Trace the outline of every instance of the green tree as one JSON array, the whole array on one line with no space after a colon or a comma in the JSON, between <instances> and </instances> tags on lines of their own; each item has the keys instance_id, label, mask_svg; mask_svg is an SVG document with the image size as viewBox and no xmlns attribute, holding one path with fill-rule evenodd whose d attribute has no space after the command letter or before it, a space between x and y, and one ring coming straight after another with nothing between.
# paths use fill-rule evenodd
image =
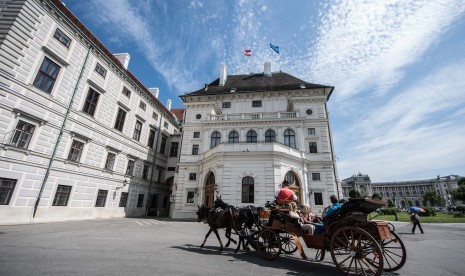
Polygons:
<instances>
[{"instance_id":1,"label":"green tree","mask_svg":"<svg viewBox=\"0 0 465 276\"><path fill-rule=\"evenodd\" d=\"M427 191L423 196L423 203L426 207L428 201L431 205L432 206L444 206L445 204L445 200L437 193L433 191Z\"/></svg>"},{"instance_id":2,"label":"green tree","mask_svg":"<svg viewBox=\"0 0 465 276\"><path fill-rule=\"evenodd\" d=\"M460 180L459 178L457 185L460 186L465 185L465 178L461 178Z\"/></svg>"},{"instance_id":3,"label":"green tree","mask_svg":"<svg viewBox=\"0 0 465 276\"><path fill-rule=\"evenodd\" d=\"M388 207L390 208L395 207L394 202L390 199L388 199Z\"/></svg>"},{"instance_id":4,"label":"green tree","mask_svg":"<svg viewBox=\"0 0 465 276\"><path fill-rule=\"evenodd\" d=\"M353 189L349 191L349 197L352 198L362 198L362 196L360 192L357 190Z\"/></svg>"},{"instance_id":5,"label":"green tree","mask_svg":"<svg viewBox=\"0 0 465 276\"><path fill-rule=\"evenodd\" d=\"M373 193L372 198L374 200L382 200L382 196L378 193Z\"/></svg>"},{"instance_id":6,"label":"green tree","mask_svg":"<svg viewBox=\"0 0 465 276\"><path fill-rule=\"evenodd\" d=\"M465 201L465 181L462 181L462 183L460 183L461 180L465 180L465 178L463 178L457 183L459 184L458 188L451 191L451 195L457 200Z\"/></svg>"}]
</instances>

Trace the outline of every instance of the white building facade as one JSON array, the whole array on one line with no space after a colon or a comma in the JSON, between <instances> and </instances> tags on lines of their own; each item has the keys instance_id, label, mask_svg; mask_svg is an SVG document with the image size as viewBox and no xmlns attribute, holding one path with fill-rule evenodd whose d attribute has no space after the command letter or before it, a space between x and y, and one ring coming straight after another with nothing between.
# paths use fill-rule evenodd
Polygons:
<instances>
[{"instance_id":1,"label":"white building facade","mask_svg":"<svg viewBox=\"0 0 465 276\"><path fill-rule=\"evenodd\" d=\"M326 105L334 87L308 83L282 72L271 72L271 64L266 62L264 72L257 74L228 76L225 64L220 65L220 77L200 90L181 96L185 107L182 136L181 154L174 180L172 218L193 218L199 204L213 205L213 201L219 196L227 203L239 206L251 205L262 206L268 201L274 200L275 191L280 188L280 183L286 178L292 183L291 187L297 194L301 204L310 204L317 213L329 202L329 196L333 194L342 195L338 180L331 138L329 114Z\"/></svg>"},{"instance_id":2,"label":"white building facade","mask_svg":"<svg viewBox=\"0 0 465 276\"><path fill-rule=\"evenodd\" d=\"M159 102L157 89L147 89L127 70L129 54L111 54L98 40L59 0L12 0L2 4L1 11L3 15L0 22L0 224L87 219L103 217L139 216L147 214L169 214L169 199L174 171L168 172L171 135L179 131L178 121L169 110Z\"/></svg>"}]
</instances>

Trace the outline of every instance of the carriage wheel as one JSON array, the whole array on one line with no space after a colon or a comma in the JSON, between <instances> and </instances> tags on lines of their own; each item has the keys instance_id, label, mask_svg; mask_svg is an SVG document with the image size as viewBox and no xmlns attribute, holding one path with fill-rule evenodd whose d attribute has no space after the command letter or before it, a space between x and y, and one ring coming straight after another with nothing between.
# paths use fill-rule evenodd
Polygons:
<instances>
[{"instance_id":1,"label":"carriage wheel","mask_svg":"<svg viewBox=\"0 0 465 276\"><path fill-rule=\"evenodd\" d=\"M284 253L291 254L297 251L297 246L293 237L290 233L284 232L282 233L280 233L279 236L281 243L281 249Z\"/></svg>"},{"instance_id":2,"label":"carriage wheel","mask_svg":"<svg viewBox=\"0 0 465 276\"><path fill-rule=\"evenodd\" d=\"M392 223L388 223L389 228L391 232L394 232L395 231L395 227Z\"/></svg>"},{"instance_id":3,"label":"carriage wheel","mask_svg":"<svg viewBox=\"0 0 465 276\"><path fill-rule=\"evenodd\" d=\"M335 232L331 240L330 247L331 255L334 263L339 270L347 275L381 275L383 268L383 258L381 246L376 241L369 233L362 229L352 226L348 226L339 229Z\"/></svg>"},{"instance_id":4,"label":"carriage wheel","mask_svg":"<svg viewBox=\"0 0 465 276\"><path fill-rule=\"evenodd\" d=\"M388 272L397 270L401 268L405 264L406 260L406 250L404 245L402 241L397 234L391 231L392 239L382 241L381 246L383 250L384 266L383 270Z\"/></svg>"},{"instance_id":5,"label":"carriage wheel","mask_svg":"<svg viewBox=\"0 0 465 276\"><path fill-rule=\"evenodd\" d=\"M256 241L258 252L266 259L267 259L271 260L276 258L280 255L281 251L281 244L279 236L273 231L265 229L258 234L257 241Z\"/></svg>"}]
</instances>

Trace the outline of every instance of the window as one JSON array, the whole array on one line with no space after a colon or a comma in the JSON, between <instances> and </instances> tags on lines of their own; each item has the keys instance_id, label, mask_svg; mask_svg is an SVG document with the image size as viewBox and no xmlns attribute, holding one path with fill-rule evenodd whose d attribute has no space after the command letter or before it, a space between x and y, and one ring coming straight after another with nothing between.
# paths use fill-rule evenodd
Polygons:
<instances>
[{"instance_id":1,"label":"window","mask_svg":"<svg viewBox=\"0 0 465 276\"><path fill-rule=\"evenodd\" d=\"M252 101L252 107L261 107L262 105L262 101Z\"/></svg>"},{"instance_id":2,"label":"window","mask_svg":"<svg viewBox=\"0 0 465 276\"><path fill-rule=\"evenodd\" d=\"M257 141L257 133L255 131L251 130L249 131L248 131L246 135L247 143L256 143Z\"/></svg>"},{"instance_id":3,"label":"window","mask_svg":"<svg viewBox=\"0 0 465 276\"><path fill-rule=\"evenodd\" d=\"M231 106L231 102L222 102L222 108L230 108Z\"/></svg>"},{"instance_id":4,"label":"window","mask_svg":"<svg viewBox=\"0 0 465 276\"><path fill-rule=\"evenodd\" d=\"M143 207L144 195L145 194L139 194L138 197L137 204L137 208L139 208Z\"/></svg>"},{"instance_id":5,"label":"window","mask_svg":"<svg viewBox=\"0 0 465 276\"><path fill-rule=\"evenodd\" d=\"M108 152L106 161L105 165L105 169L111 171L113 170L114 165L116 158L116 154L111 152Z\"/></svg>"},{"instance_id":6,"label":"window","mask_svg":"<svg viewBox=\"0 0 465 276\"><path fill-rule=\"evenodd\" d=\"M126 192L121 192L120 200L119 205L119 207L126 207L128 198L128 193Z\"/></svg>"},{"instance_id":7,"label":"window","mask_svg":"<svg viewBox=\"0 0 465 276\"><path fill-rule=\"evenodd\" d=\"M199 145L193 145L192 150L192 155L198 155L199 153Z\"/></svg>"},{"instance_id":8,"label":"window","mask_svg":"<svg viewBox=\"0 0 465 276\"><path fill-rule=\"evenodd\" d=\"M15 130L12 136L9 144L17 147L27 149L35 129L35 126L31 124L21 120L19 120Z\"/></svg>"},{"instance_id":9,"label":"window","mask_svg":"<svg viewBox=\"0 0 465 276\"><path fill-rule=\"evenodd\" d=\"M98 193L95 207L105 207L105 204L108 191L106 190L98 190Z\"/></svg>"},{"instance_id":10,"label":"window","mask_svg":"<svg viewBox=\"0 0 465 276\"><path fill-rule=\"evenodd\" d=\"M84 112L92 116L94 116L95 111L96 109L100 94L93 89L91 88L90 87L84 104L83 111Z\"/></svg>"},{"instance_id":11,"label":"window","mask_svg":"<svg viewBox=\"0 0 465 276\"><path fill-rule=\"evenodd\" d=\"M238 143L239 141L239 136L238 132L234 131L233 131L231 132L230 133L228 139L228 143Z\"/></svg>"},{"instance_id":12,"label":"window","mask_svg":"<svg viewBox=\"0 0 465 276\"><path fill-rule=\"evenodd\" d=\"M79 162L84 147L84 143L80 141L73 139L70 151L68 156L68 160L74 162Z\"/></svg>"},{"instance_id":13,"label":"window","mask_svg":"<svg viewBox=\"0 0 465 276\"><path fill-rule=\"evenodd\" d=\"M294 176L293 172L289 171L290 172L287 172L284 178L286 180L291 184L294 184L295 180L295 176Z\"/></svg>"},{"instance_id":14,"label":"window","mask_svg":"<svg viewBox=\"0 0 465 276\"><path fill-rule=\"evenodd\" d=\"M125 87L124 86L122 93L124 95L129 98L130 98L131 92L130 90Z\"/></svg>"},{"instance_id":15,"label":"window","mask_svg":"<svg viewBox=\"0 0 465 276\"><path fill-rule=\"evenodd\" d=\"M167 171L175 171L176 169L176 167L169 167L168 166Z\"/></svg>"},{"instance_id":16,"label":"window","mask_svg":"<svg viewBox=\"0 0 465 276\"><path fill-rule=\"evenodd\" d=\"M149 136L147 146L153 149L154 145L155 135L155 131L152 129L150 129L149 132Z\"/></svg>"},{"instance_id":17,"label":"window","mask_svg":"<svg viewBox=\"0 0 465 276\"><path fill-rule=\"evenodd\" d=\"M315 132L315 128L308 128L308 135L315 135L316 133Z\"/></svg>"},{"instance_id":18,"label":"window","mask_svg":"<svg viewBox=\"0 0 465 276\"><path fill-rule=\"evenodd\" d=\"M287 129L284 133L284 142L287 146L295 148L296 147L295 140L295 134L293 130L289 129Z\"/></svg>"},{"instance_id":19,"label":"window","mask_svg":"<svg viewBox=\"0 0 465 276\"><path fill-rule=\"evenodd\" d=\"M106 77L107 70L101 65L102 64L97 63L95 69L96 72L104 78Z\"/></svg>"},{"instance_id":20,"label":"window","mask_svg":"<svg viewBox=\"0 0 465 276\"><path fill-rule=\"evenodd\" d=\"M164 122L164 128L168 129L169 125L168 122Z\"/></svg>"},{"instance_id":21,"label":"window","mask_svg":"<svg viewBox=\"0 0 465 276\"><path fill-rule=\"evenodd\" d=\"M247 176L242 179L242 203L253 203L254 201L254 178L250 177L251 176Z\"/></svg>"},{"instance_id":22,"label":"window","mask_svg":"<svg viewBox=\"0 0 465 276\"><path fill-rule=\"evenodd\" d=\"M312 115L313 113L314 112L310 109L307 109L306 112L307 115Z\"/></svg>"},{"instance_id":23,"label":"window","mask_svg":"<svg viewBox=\"0 0 465 276\"><path fill-rule=\"evenodd\" d=\"M141 122L137 120L136 119L135 130L134 128L133 139L134 139L138 141L140 140L141 133L142 129L142 122Z\"/></svg>"},{"instance_id":24,"label":"window","mask_svg":"<svg viewBox=\"0 0 465 276\"><path fill-rule=\"evenodd\" d=\"M194 138L200 138L200 132L194 132L193 137Z\"/></svg>"},{"instance_id":25,"label":"window","mask_svg":"<svg viewBox=\"0 0 465 276\"><path fill-rule=\"evenodd\" d=\"M160 149L160 153L164 154L165 152L166 145L167 139L167 138L163 136L161 142Z\"/></svg>"},{"instance_id":26,"label":"window","mask_svg":"<svg viewBox=\"0 0 465 276\"><path fill-rule=\"evenodd\" d=\"M197 114L196 117L196 119L201 119L202 115L201 114Z\"/></svg>"},{"instance_id":27,"label":"window","mask_svg":"<svg viewBox=\"0 0 465 276\"><path fill-rule=\"evenodd\" d=\"M320 180L320 173L312 173L312 180Z\"/></svg>"},{"instance_id":28,"label":"window","mask_svg":"<svg viewBox=\"0 0 465 276\"><path fill-rule=\"evenodd\" d=\"M157 208L158 206L158 195L156 194L152 196L151 204L151 208Z\"/></svg>"},{"instance_id":29,"label":"window","mask_svg":"<svg viewBox=\"0 0 465 276\"><path fill-rule=\"evenodd\" d=\"M52 90L57 77L61 67L49 59L50 58L45 57L42 64L36 77L33 85L43 91L47 93L51 93Z\"/></svg>"},{"instance_id":30,"label":"window","mask_svg":"<svg viewBox=\"0 0 465 276\"><path fill-rule=\"evenodd\" d=\"M0 205L8 205L10 201L14 191L17 180L16 179L0 178Z\"/></svg>"},{"instance_id":31,"label":"window","mask_svg":"<svg viewBox=\"0 0 465 276\"><path fill-rule=\"evenodd\" d=\"M187 199L186 203L194 203L194 195L195 197L194 191L188 191L187 195Z\"/></svg>"},{"instance_id":32,"label":"window","mask_svg":"<svg viewBox=\"0 0 465 276\"><path fill-rule=\"evenodd\" d=\"M139 105L140 109L144 110L145 112L146 110L146 103L145 103L142 101L141 100Z\"/></svg>"},{"instance_id":33,"label":"window","mask_svg":"<svg viewBox=\"0 0 465 276\"><path fill-rule=\"evenodd\" d=\"M177 157L178 153L178 151L179 143L177 142L171 142L170 151L169 157Z\"/></svg>"},{"instance_id":34,"label":"window","mask_svg":"<svg viewBox=\"0 0 465 276\"><path fill-rule=\"evenodd\" d=\"M265 142L275 142L276 140L276 133L272 130L267 130L265 133Z\"/></svg>"},{"instance_id":35,"label":"window","mask_svg":"<svg viewBox=\"0 0 465 276\"><path fill-rule=\"evenodd\" d=\"M314 193L314 197L315 205L323 205L323 200L322 193Z\"/></svg>"},{"instance_id":36,"label":"window","mask_svg":"<svg viewBox=\"0 0 465 276\"><path fill-rule=\"evenodd\" d=\"M53 206L67 206L67 205L71 191L71 186L62 185L58 185L55 195L52 205Z\"/></svg>"},{"instance_id":37,"label":"window","mask_svg":"<svg viewBox=\"0 0 465 276\"><path fill-rule=\"evenodd\" d=\"M211 148L212 148L218 145L219 143L220 145L221 140L221 136L219 132L216 131L212 133L211 138Z\"/></svg>"},{"instance_id":38,"label":"window","mask_svg":"<svg viewBox=\"0 0 465 276\"><path fill-rule=\"evenodd\" d=\"M144 164L143 168L142 177L144 179L148 179L149 170L149 166L148 164Z\"/></svg>"},{"instance_id":39,"label":"window","mask_svg":"<svg viewBox=\"0 0 465 276\"><path fill-rule=\"evenodd\" d=\"M132 176L133 174L135 162L134 160L130 160L129 158L126 171L126 175Z\"/></svg>"},{"instance_id":40,"label":"window","mask_svg":"<svg viewBox=\"0 0 465 276\"><path fill-rule=\"evenodd\" d=\"M71 41L72 40L59 29L57 29L54 34L54 38L56 39L62 44L66 47L69 48Z\"/></svg>"},{"instance_id":41,"label":"window","mask_svg":"<svg viewBox=\"0 0 465 276\"><path fill-rule=\"evenodd\" d=\"M116 129L120 131L123 131L124 122L125 122L126 111L122 110L124 109L119 108L117 115L116 121L114 127Z\"/></svg>"},{"instance_id":42,"label":"window","mask_svg":"<svg viewBox=\"0 0 465 276\"><path fill-rule=\"evenodd\" d=\"M190 173L189 176L189 180L196 180L196 173Z\"/></svg>"},{"instance_id":43,"label":"window","mask_svg":"<svg viewBox=\"0 0 465 276\"><path fill-rule=\"evenodd\" d=\"M152 117L154 120L158 120L158 114L155 112L152 113Z\"/></svg>"},{"instance_id":44,"label":"window","mask_svg":"<svg viewBox=\"0 0 465 276\"><path fill-rule=\"evenodd\" d=\"M310 153L317 153L317 143L315 142L309 142L309 145Z\"/></svg>"}]
</instances>

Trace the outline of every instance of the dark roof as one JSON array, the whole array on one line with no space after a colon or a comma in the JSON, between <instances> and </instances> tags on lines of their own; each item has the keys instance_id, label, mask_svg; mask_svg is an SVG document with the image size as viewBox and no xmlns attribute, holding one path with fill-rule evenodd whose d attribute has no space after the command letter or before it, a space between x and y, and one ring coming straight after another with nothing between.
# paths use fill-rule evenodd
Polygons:
<instances>
[{"instance_id":1,"label":"dark roof","mask_svg":"<svg viewBox=\"0 0 465 276\"><path fill-rule=\"evenodd\" d=\"M226 93L231 93L232 88L236 88L235 93L248 92L271 91L293 90L321 88L330 88L331 90L330 95L334 87L330 86L309 83L283 72L274 72L271 76L267 76L262 73L243 75L229 75L224 86L219 86L219 79L217 79L203 88L198 90L181 96L181 98L188 96L215 95ZM306 87L302 89L301 84Z\"/></svg>"},{"instance_id":2,"label":"dark roof","mask_svg":"<svg viewBox=\"0 0 465 276\"><path fill-rule=\"evenodd\" d=\"M171 113L173 114L181 121L183 120L183 116L184 116L185 109L171 109Z\"/></svg>"}]
</instances>

